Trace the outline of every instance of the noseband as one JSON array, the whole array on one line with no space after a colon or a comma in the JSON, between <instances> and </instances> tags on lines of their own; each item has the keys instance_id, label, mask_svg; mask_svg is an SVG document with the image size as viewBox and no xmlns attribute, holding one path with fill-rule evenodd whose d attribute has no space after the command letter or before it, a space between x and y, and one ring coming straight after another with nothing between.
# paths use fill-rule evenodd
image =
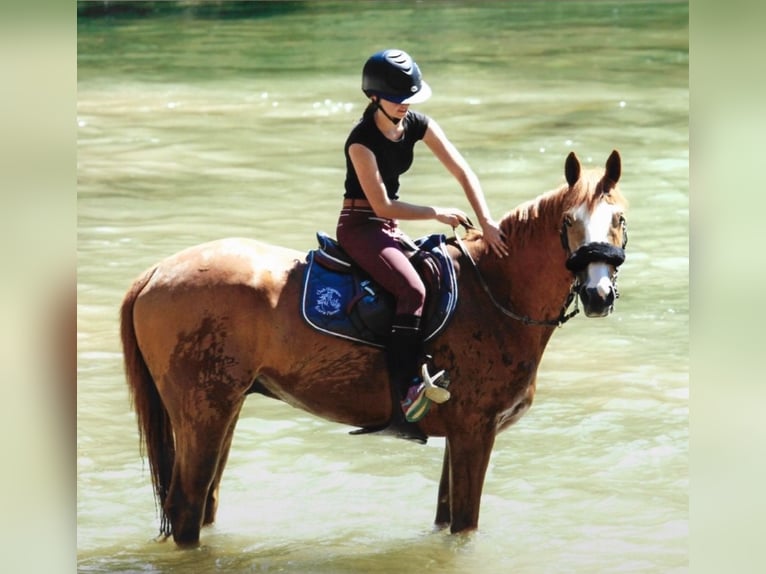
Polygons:
<instances>
[{"instance_id":1,"label":"noseband","mask_svg":"<svg viewBox=\"0 0 766 574\"><path fill-rule=\"evenodd\" d=\"M566 221L562 224L560 235L562 246L569 255L566 262L566 267L574 273L578 273L584 270L590 263L597 262L602 262L612 265L616 270L625 260L625 249L628 237L625 218L621 216L620 221L623 239L621 247L616 247L608 243L602 242L594 242L582 245L575 252L571 252L569 244L567 228L572 224Z\"/></svg>"},{"instance_id":2,"label":"noseband","mask_svg":"<svg viewBox=\"0 0 766 574\"><path fill-rule=\"evenodd\" d=\"M568 257L566 261L566 267L574 273L578 273L586 268L590 263L597 262L607 263L617 268L624 262L625 258L624 249L616 247L610 244L601 242L595 242L583 245Z\"/></svg>"}]
</instances>

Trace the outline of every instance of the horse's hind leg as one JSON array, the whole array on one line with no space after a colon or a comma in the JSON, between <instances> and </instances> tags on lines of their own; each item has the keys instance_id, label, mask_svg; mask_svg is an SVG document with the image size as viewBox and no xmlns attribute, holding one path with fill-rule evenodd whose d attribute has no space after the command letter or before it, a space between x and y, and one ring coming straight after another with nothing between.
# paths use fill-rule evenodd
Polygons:
<instances>
[{"instance_id":1,"label":"horse's hind leg","mask_svg":"<svg viewBox=\"0 0 766 574\"><path fill-rule=\"evenodd\" d=\"M203 526L211 524L215 521L219 500L218 493L223 472L227 462L233 438L234 433L239 416L239 412L241 408L241 404L239 409L237 409L237 413L232 421L224 438L220 453L218 465L215 475L208 492L204 515Z\"/></svg>"},{"instance_id":2,"label":"horse's hind leg","mask_svg":"<svg viewBox=\"0 0 766 574\"><path fill-rule=\"evenodd\" d=\"M174 425L176 432L176 454L173 471L173 476L164 508L165 514L169 517L174 541L180 546L198 545L201 527L208 514L206 507L212 487L220 477L225 460L221 460L224 447L230 445L230 436L242 403L241 399L226 412L218 412L218 416L185 420L180 425ZM216 514L213 508L212 515Z\"/></svg>"}]
</instances>

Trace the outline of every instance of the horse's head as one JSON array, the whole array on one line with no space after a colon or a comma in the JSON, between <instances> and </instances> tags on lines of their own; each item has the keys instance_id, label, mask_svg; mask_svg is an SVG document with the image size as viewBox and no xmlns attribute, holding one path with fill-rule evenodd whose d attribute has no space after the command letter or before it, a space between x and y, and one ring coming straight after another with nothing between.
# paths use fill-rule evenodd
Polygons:
<instances>
[{"instance_id":1,"label":"horse's head","mask_svg":"<svg viewBox=\"0 0 766 574\"><path fill-rule=\"evenodd\" d=\"M627 239L626 221L624 215L626 203L617 186L621 173L621 157L615 149L607 159L605 172L583 171L579 160L573 152L568 155L565 165L565 173L569 188L567 192L573 200L570 207L564 211L561 226L561 241L568 255L566 266L575 276L575 288L584 307L585 314L590 317L604 317L612 311L615 300L619 295L616 286L617 269L624 262Z\"/></svg>"}]
</instances>

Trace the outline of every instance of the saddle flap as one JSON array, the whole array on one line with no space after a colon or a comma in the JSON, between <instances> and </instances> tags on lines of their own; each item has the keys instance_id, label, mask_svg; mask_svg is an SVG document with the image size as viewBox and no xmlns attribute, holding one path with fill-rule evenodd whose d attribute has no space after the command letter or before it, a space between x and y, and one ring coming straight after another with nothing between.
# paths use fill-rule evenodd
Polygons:
<instances>
[{"instance_id":1,"label":"saddle flap","mask_svg":"<svg viewBox=\"0 0 766 574\"><path fill-rule=\"evenodd\" d=\"M423 314L426 319L425 336L424 341L432 339L444 329L452 316L457 304L458 298L457 278L454 265L446 250L446 237L442 234L434 234L415 240L419 250L412 259L413 263L427 287L426 307Z\"/></svg>"},{"instance_id":2,"label":"saddle flap","mask_svg":"<svg viewBox=\"0 0 766 574\"><path fill-rule=\"evenodd\" d=\"M442 287L442 272L438 259L434 255L427 251L419 250L412 256L410 260L426 286L427 293L432 294L437 293Z\"/></svg>"}]
</instances>

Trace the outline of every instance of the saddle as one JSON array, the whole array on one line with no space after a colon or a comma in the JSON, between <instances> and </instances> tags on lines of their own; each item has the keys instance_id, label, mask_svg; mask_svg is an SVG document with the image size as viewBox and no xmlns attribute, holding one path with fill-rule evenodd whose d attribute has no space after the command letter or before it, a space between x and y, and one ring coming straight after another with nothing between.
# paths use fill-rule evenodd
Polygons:
<instances>
[{"instance_id":1,"label":"saddle","mask_svg":"<svg viewBox=\"0 0 766 574\"><path fill-rule=\"evenodd\" d=\"M318 247L307 254L301 294L301 314L307 323L320 332L376 347L384 347L390 333L395 311L395 300L350 258L336 241L321 230L317 235ZM422 324L425 342L432 339L446 327L457 305L458 294L455 270L446 248L446 237L442 234L433 234L416 240L403 242L405 251L424 282L427 292Z\"/></svg>"}]
</instances>

